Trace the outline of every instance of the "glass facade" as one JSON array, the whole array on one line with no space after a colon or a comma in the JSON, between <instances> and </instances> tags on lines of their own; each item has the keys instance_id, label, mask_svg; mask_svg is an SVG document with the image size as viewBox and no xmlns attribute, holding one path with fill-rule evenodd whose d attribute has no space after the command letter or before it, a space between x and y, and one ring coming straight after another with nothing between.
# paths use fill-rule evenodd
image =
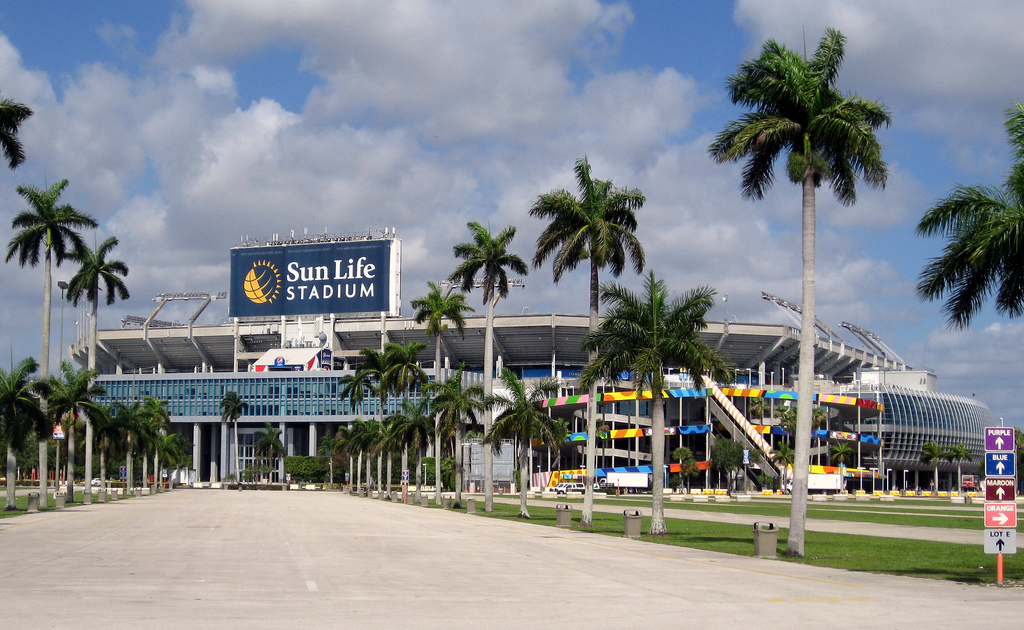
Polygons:
<instances>
[{"instance_id":1,"label":"glass facade","mask_svg":"<svg viewBox=\"0 0 1024 630\"><path fill-rule=\"evenodd\" d=\"M106 394L96 400L101 404L136 401L149 396L166 402L172 422L220 422L220 403L226 392L233 391L249 405L242 421L292 421L349 422L357 417L371 418L380 414L380 401L377 395L364 388L363 400L353 408L348 399L342 399L340 377L352 372L331 371L327 372L214 373L151 375L100 375L97 380L106 388ZM384 414L397 413L401 407L401 397L389 396L385 402ZM421 394L416 387L410 394L410 400L419 401Z\"/></svg>"}]
</instances>

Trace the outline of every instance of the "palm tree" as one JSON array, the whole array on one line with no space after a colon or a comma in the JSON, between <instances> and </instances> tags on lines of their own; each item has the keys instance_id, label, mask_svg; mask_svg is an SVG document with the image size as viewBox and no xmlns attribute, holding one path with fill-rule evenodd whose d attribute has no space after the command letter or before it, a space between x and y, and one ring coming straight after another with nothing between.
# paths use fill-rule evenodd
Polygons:
<instances>
[{"instance_id":1,"label":"palm tree","mask_svg":"<svg viewBox=\"0 0 1024 630\"><path fill-rule=\"evenodd\" d=\"M410 341L405 344L397 343L388 343L385 348L386 361L388 366L385 376L388 390L397 394L402 393L402 411L406 410L405 405L408 400L410 390L413 386L426 384L429 380L427 374L419 365L416 360L419 353L426 348L426 344L416 341ZM402 447L402 470L408 470L408 448Z\"/></svg>"},{"instance_id":2,"label":"palm tree","mask_svg":"<svg viewBox=\"0 0 1024 630\"><path fill-rule=\"evenodd\" d=\"M585 260L590 261L590 293L589 332L597 330L600 295L599 270L607 267L614 277L620 276L627 264L639 275L646 264L642 245L635 235L637 227L636 213L646 200L638 189L615 189L611 181L595 180L591 177L591 167L585 155L577 161L574 168L579 194L578 199L565 189L540 195L530 210L530 216L551 221L537 240L537 250L532 262L534 267L540 267L549 256L553 256L553 275L556 285L565 272L573 270ZM596 385L590 390L587 406L587 425L585 494L580 526L591 526L593 518L593 487L596 464Z\"/></svg>"},{"instance_id":3,"label":"palm tree","mask_svg":"<svg viewBox=\"0 0 1024 630\"><path fill-rule=\"evenodd\" d=\"M150 396L144 396L143 403L147 428L147 447L144 451L143 468L143 485L147 485L148 464L147 460L149 453L153 455L154 486L159 484L159 464L160 446L163 438L166 434L166 430L170 424L170 416L166 406L166 401L159 400Z\"/></svg>"},{"instance_id":4,"label":"palm tree","mask_svg":"<svg viewBox=\"0 0 1024 630\"><path fill-rule=\"evenodd\" d=\"M830 182L835 197L846 206L856 201L856 182L859 175L869 187L884 187L888 172L875 131L892 120L884 105L855 95L844 96L835 86L844 55L844 36L836 30L828 28L811 60L770 39L764 43L760 58L742 63L737 74L726 79L731 101L754 110L729 123L708 148L717 163L747 159L741 183L744 198L761 199L774 182L774 163L784 153L788 159L787 169L790 180L802 186L802 246L803 268L798 398L810 401L813 391L815 340L815 277L816 189L825 181ZM804 556L811 415L811 405L804 405L797 424L795 473L787 556Z\"/></svg>"},{"instance_id":5,"label":"palm tree","mask_svg":"<svg viewBox=\"0 0 1024 630\"><path fill-rule=\"evenodd\" d=\"M463 386L463 369L461 365L453 374L443 381L428 384L425 391L432 396L432 407L437 415L436 431L441 435L435 437L436 450L435 485L439 492L441 485L441 443L454 436L455 478L455 507L461 507L463 480L463 444L465 440L465 424L467 420L472 424L478 424L478 414L482 415L488 406L484 399L484 390L482 385Z\"/></svg>"},{"instance_id":6,"label":"palm tree","mask_svg":"<svg viewBox=\"0 0 1024 630\"><path fill-rule=\"evenodd\" d=\"M962 462L969 461L972 459L973 455L970 449L966 447L963 443L958 443L946 450L945 457L948 461L957 463L957 478L956 486L958 490L962 490ZM953 488L953 484L951 484L951 489Z\"/></svg>"},{"instance_id":7,"label":"palm tree","mask_svg":"<svg viewBox=\"0 0 1024 630\"><path fill-rule=\"evenodd\" d=\"M239 395L233 391L229 391L224 394L220 404L221 416L222 422L233 422L234 450L233 456L235 476L239 491L242 489L242 477L239 462L238 419L247 411L249 406L247 402L241 399Z\"/></svg>"},{"instance_id":8,"label":"palm tree","mask_svg":"<svg viewBox=\"0 0 1024 630\"><path fill-rule=\"evenodd\" d=\"M924 299L933 300L949 295L942 309L949 317L950 326L964 329L994 291L996 311L1012 318L1024 314L1024 281L1020 267L1024 246L1020 236L1024 227L1024 105L1017 103L1008 112L1006 128L1015 162L1001 190L986 186L955 186L953 193L928 210L917 226L917 233L924 236L943 235L949 240L941 256L932 259L921 274L917 288L918 295Z\"/></svg>"},{"instance_id":9,"label":"palm tree","mask_svg":"<svg viewBox=\"0 0 1024 630\"><path fill-rule=\"evenodd\" d=\"M366 441L367 423L357 417L348 428L348 442L350 454L355 452L357 456L357 462L355 470L356 476L354 480L357 494L361 486L363 454L367 451L365 441Z\"/></svg>"},{"instance_id":10,"label":"palm tree","mask_svg":"<svg viewBox=\"0 0 1024 630\"><path fill-rule=\"evenodd\" d=\"M127 474L125 489L126 497L129 492L134 478L132 465L135 448L139 447L144 442L145 436L146 411L141 401L134 401L129 403L116 402L110 408L111 424L110 431L116 432L117 440L125 446L125 457Z\"/></svg>"},{"instance_id":11,"label":"palm tree","mask_svg":"<svg viewBox=\"0 0 1024 630\"><path fill-rule=\"evenodd\" d=\"M23 360L7 373L0 367L0 437L6 444L7 449L6 470L6 497L5 510L15 510L15 488L17 469L16 454L35 424L44 421L45 415L39 405L39 397L45 393L46 386L32 380L31 375L38 370L38 363L31 357Z\"/></svg>"},{"instance_id":12,"label":"palm tree","mask_svg":"<svg viewBox=\"0 0 1024 630\"><path fill-rule=\"evenodd\" d=\"M831 446L829 450L830 462L834 464L848 465L853 458L855 457L856 453L855 449L847 442L841 442Z\"/></svg>"},{"instance_id":13,"label":"palm tree","mask_svg":"<svg viewBox=\"0 0 1024 630\"><path fill-rule=\"evenodd\" d=\"M9 168L13 170L23 162L25 158L24 152L18 137L18 132L22 123L33 114L32 110L25 105L6 98L0 100L0 146L8 163Z\"/></svg>"},{"instance_id":14,"label":"palm tree","mask_svg":"<svg viewBox=\"0 0 1024 630\"><path fill-rule=\"evenodd\" d=\"M68 493L67 502L73 502L74 452L74 421L81 416L87 417L105 414L105 409L95 402L95 398L105 393L105 387L94 382L96 371L88 368L74 369L70 362L61 361L61 377L50 376L48 387L48 410L47 415L54 419L70 418L66 433L68 453L67 465ZM91 485L90 481L92 477L91 458L87 458L85 470L86 481L84 494L91 497ZM89 441L93 439L92 435L87 433L86 453L91 454L92 450Z\"/></svg>"},{"instance_id":15,"label":"palm tree","mask_svg":"<svg viewBox=\"0 0 1024 630\"><path fill-rule=\"evenodd\" d=\"M652 272L645 278L643 295L637 295L620 285L612 283L603 285L602 300L610 307L596 332L586 334L581 345L585 350L598 350L597 358L585 367L579 385L588 388L600 377L616 383L623 372L631 372L635 392L651 391L653 491L651 534L658 535L667 533L664 517L663 471L665 456L665 416L663 391L667 367L678 367L689 374L698 388L703 386L705 375L723 383L731 380L732 372L721 355L701 342L698 335L706 326L705 314L714 306L714 290L705 286L691 290L670 301L667 285Z\"/></svg>"},{"instance_id":16,"label":"palm tree","mask_svg":"<svg viewBox=\"0 0 1024 630\"><path fill-rule=\"evenodd\" d=\"M320 453L328 457L329 469L329 487L333 488L334 482L334 459L336 455L345 449L346 444L346 440L342 433L348 434L341 428L333 435L329 434L325 434L321 440L318 450Z\"/></svg>"},{"instance_id":17,"label":"palm tree","mask_svg":"<svg viewBox=\"0 0 1024 630\"><path fill-rule=\"evenodd\" d=\"M530 519L527 503L528 481L530 472L528 456L534 440L542 441L549 449L556 449L564 442L566 431L562 423L550 417L539 404L559 391L557 382L550 379L537 380L528 385L509 369L504 367L500 379L507 393L493 396L489 400L490 404L501 410L483 439L484 445L493 449L500 448L502 441L512 439L517 440L519 447L520 481L520 501L519 518Z\"/></svg>"},{"instance_id":18,"label":"palm tree","mask_svg":"<svg viewBox=\"0 0 1024 630\"><path fill-rule=\"evenodd\" d=\"M920 461L926 465L930 464L934 464L933 490L937 492L939 488L938 465L940 461L944 458L945 451L934 441L929 441L924 444L920 455Z\"/></svg>"},{"instance_id":19,"label":"palm tree","mask_svg":"<svg viewBox=\"0 0 1024 630\"><path fill-rule=\"evenodd\" d=\"M363 445L367 454L366 464L367 470L367 495L369 496L371 484L370 465L371 467L371 459L375 454L377 457L377 478L376 476L378 498L383 499L382 488L383 481L382 476L382 455L379 448L383 439L383 422L376 420L365 422L364 432L362 437L363 441Z\"/></svg>"},{"instance_id":20,"label":"palm tree","mask_svg":"<svg viewBox=\"0 0 1024 630\"><path fill-rule=\"evenodd\" d=\"M426 449L434 433L435 427L430 415L430 398L424 397L417 403L407 400L403 401L403 411L398 414L394 414L392 418L398 426L399 440L404 452L408 446L412 446L416 454L416 489L414 497L414 502L419 504L421 495L422 475L422 460Z\"/></svg>"},{"instance_id":21,"label":"palm tree","mask_svg":"<svg viewBox=\"0 0 1024 630\"><path fill-rule=\"evenodd\" d=\"M181 434L173 433L171 434L162 436L160 447L161 454L166 458L168 466L178 469L189 464L191 457L191 445Z\"/></svg>"},{"instance_id":22,"label":"palm tree","mask_svg":"<svg viewBox=\"0 0 1024 630\"><path fill-rule=\"evenodd\" d=\"M109 236L97 249L92 250L85 246L78 248L70 257L81 266L68 283L67 296L75 307L83 297L90 303L91 308L88 368L95 371L97 354L97 313L101 290L105 295L105 301L108 306L113 304L115 299L126 300L130 297L122 278L128 275L128 267L121 260L108 260L107 257L118 244L118 239ZM92 462L92 425L86 414L86 443L85 462L87 470L91 470ZM90 492L88 483L85 492Z\"/></svg>"},{"instance_id":23,"label":"palm tree","mask_svg":"<svg viewBox=\"0 0 1024 630\"><path fill-rule=\"evenodd\" d=\"M42 344L40 369L43 380L49 377L50 323L52 288L51 262L59 267L71 252L83 248L84 244L77 230L97 227L97 223L91 216L82 213L69 205L58 205L58 198L69 182L65 179L44 190L29 186L18 186L17 191L28 203L31 209L20 213L12 220L12 228L19 232L9 241L6 258L7 263L17 255L20 266L28 265L35 267L39 262L41 249L44 271L42 325ZM0 104L0 141L12 167L16 165L11 155L21 156L21 149L16 138L19 110L19 105L4 99ZM47 432L38 434L40 474L40 496L45 498L47 494ZM44 398L42 408L45 414L47 404Z\"/></svg>"},{"instance_id":24,"label":"palm tree","mask_svg":"<svg viewBox=\"0 0 1024 630\"><path fill-rule=\"evenodd\" d=\"M265 422L264 430L255 432L254 455L262 458L266 462L269 469L268 474L268 479L272 480L272 473L277 467L277 461L285 452L284 446L281 440L282 430L269 422Z\"/></svg>"},{"instance_id":25,"label":"palm tree","mask_svg":"<svg viewBox=\"0 0 1024 630\"><path fill-rule=\"evenodd\" d=\"M428 282L430 290L426 296L412 300L409 305L416 310L415 319L417 324L426 323L425 333L429 336L435 336L434 383L441 383L441 335L448 326L444 323L447 319L454 325L461 336L465 336L465 313L475 311L466 302L466 295L461 292L456 293L442 292L440 287L432 282ZM434 448L438 464L440 463L441 443L443 434L440 428L441 419L439 413L435 418L434 434L435 438ZM435 465L435 487L440 489L441 481L440 465ZM456 507L460 507L461 487L456 490ZM436 504L441 505L440 491L435 493Z\"/></svg>"},{"instance_id":26,"label":"palm tree","mask_svg":"<svg viewBox=\"0 0 1024 630\"><path fill-rule=\"evenodd\" d=\"M478 280L482 284L483 302L486 306L484 373L484 391L486 397L491 397L494 373L493 356L493 332L494 309L498 300L508 296L510 284L506 269L522 275L527 275L529 270L525 262L518 256L507 251L516 233L515 225L507 227L495 237L483 225L472 221L468 225L474 241L454 245L454 256L463 261L450 276L451 281L459 283L462 291L470 292ZM493 512L493 455L490 449L484 449L484 478L485 512ZM491 413L488 409L484 415L484 431L490 431Z\"/></svg>"}]
</instances>

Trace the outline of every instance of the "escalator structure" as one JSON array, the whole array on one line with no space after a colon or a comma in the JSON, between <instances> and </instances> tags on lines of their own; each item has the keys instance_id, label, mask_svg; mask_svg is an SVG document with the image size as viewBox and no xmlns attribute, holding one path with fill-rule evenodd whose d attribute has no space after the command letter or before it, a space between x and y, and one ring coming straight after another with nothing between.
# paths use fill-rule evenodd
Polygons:
<instances>
[{"instance_id":1,"label":"escalator structure","mask_svg":"<svg viewBox=\"0 0 1024 630\"><path fill-rule=\"evenodd\" d=\"M761 471L773 478L785 479L782 468L775 460L774 450L754 425L748 421L742 413L722 391L715 383L708 383L707 387L708 395L708 406L712 416L720 425L725 427L731 438L750 450L761 454Z\"/></svg>"}]
</instances>

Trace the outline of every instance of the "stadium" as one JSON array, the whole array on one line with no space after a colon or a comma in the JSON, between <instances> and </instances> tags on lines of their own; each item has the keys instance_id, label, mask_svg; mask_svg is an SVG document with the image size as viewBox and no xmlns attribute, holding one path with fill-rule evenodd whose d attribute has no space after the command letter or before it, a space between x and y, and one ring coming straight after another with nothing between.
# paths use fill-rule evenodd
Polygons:
<instances>
[{"instance_id":1,"label":"stadium","mask_svg":"<svg viewBox=\"0 0 1024 630\"><path fill-rule=\"evenodd\" d=\"M155 296L159 305L149 317L125 316L121 328L98 331L96 366L106 393L99 403L128 402L150 396L166 402L173 430L192 442L192 482L215 482L236 474L232 431L221 420L220 403L225 393L234 390L249 406L238 427L239 469L244 471L253 459L254 435L269 423L279 428L287 455L315 455L322 438L358 418L380 417L379 401L369 394L359 402L341 398L340 378L358 367L360 349L416 341L426 344L418 358L430 378L445 378L454 367L465 366L465 379L482 379L485 317L468 317L464 336L452 327L435 340L411 317L401 315L401 241L385 230L383 234L248 242L230 250L231 286L226 293L166 293ZM836 473L846 478L846 486L883 490L929 488L935 464L920 461L923 444L933 441L944 449L961 444L971 451L971 460L937 462L943 475L939 489L956 487L955 472L976 473L984 455L983 428L994 424L987 406L978 400L941 393L935 373L907 365L879 336L844 321L842 335L819 321L814 375L815 405L825 410L824 423L813 432L812 471ZM735 439L753 455L748 473L784 481L785 471L770 456L778 440L786 437L777 414L796 399L800 307L764 293L789 323L710 322L700 337L736 367L736 381L696 389L686 374L671 374L666 409L667 448L689 447L704 470L715 439ZM555 454L535 450L532 485L547 485L554 470L578 470L583 460L585 393L577 391L577 379L588 358L579 345L588 325L587 314L495 315L495 361L524 378L557 378L561 394L546 404L551 414L568 422L571 440ZM599 394L598 477L615 470L650 470L650 402L632 393L626 382L602 386ZM196 307L185 323L159 319L163 306L181 299ZM229 321L202 324L204 308L218 299L229 299ZM832 468L829 447L845 442L852 446L850 461ZM498 457L494 476L498 484L512 482L511 460ZM87 364L89 341L80 337L69 350L76 363ZM473 465L469 483L479 482L478 444L466 444ZM383 415L399 411L399 398L386 399ZM434 365L435 343L441 343L442 365Z\"/></svg>"}]
</instances>

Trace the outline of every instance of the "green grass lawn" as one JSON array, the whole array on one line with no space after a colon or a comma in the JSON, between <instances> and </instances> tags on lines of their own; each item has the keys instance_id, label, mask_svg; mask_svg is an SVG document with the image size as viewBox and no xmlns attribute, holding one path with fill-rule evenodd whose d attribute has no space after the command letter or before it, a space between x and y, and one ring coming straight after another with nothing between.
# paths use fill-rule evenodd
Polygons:
<instances>
[{"instance_id":1,"label":"green grass lawn","mask_svg":"<svg viewBox=\"0 0 1024 630\"><path fill-rule=\"evenodd\" d=\"M984 554L980 530L978 545L967 545L875 537L836 534L808 531L805 540L805 557L801 559L785 558L788 530L782 528L779 532L778 551L780 560L849 570L936 579L975 584L996 583L996 556ZM664 536L641 535L641 540L655 543L681 546L753 557L753 534L750 526L667 518L666 522L669 533ZM574 528L610 536L623 536L623 516L594 512L594 525L591 529L578 527L579 511L574 511ZM1004 558L1004 581L1009 582L1024 581L1024 556L1007 554ZM555 509L530 505L531 523L555 527ZM492 514L484 514L478 502L478 515L513 520L517 519L518 505L495 503ZM642 532L649 531L650 519L642 518Z\"/></svg>"},{"instance_id":2,"label":"green grass lawn","mask_svg":"<svg viewBox=\"0 0 1024 630\"><path fill-rule=\"evenodd\" d=\"M28 505L28 496L17 496L15 500L16 510L4 510L0 509L0 519L17 516L25 513ZM77 505L81 505L84 499L83 491L76 491L75 496L74 503L67 504L68 508ZM47 508L40 506L40 511L52 511L56 509L53 495L51 490ZM98 491L94 489L93 496L93 502L98 503Z\"/></svg>"}]
</instances>

